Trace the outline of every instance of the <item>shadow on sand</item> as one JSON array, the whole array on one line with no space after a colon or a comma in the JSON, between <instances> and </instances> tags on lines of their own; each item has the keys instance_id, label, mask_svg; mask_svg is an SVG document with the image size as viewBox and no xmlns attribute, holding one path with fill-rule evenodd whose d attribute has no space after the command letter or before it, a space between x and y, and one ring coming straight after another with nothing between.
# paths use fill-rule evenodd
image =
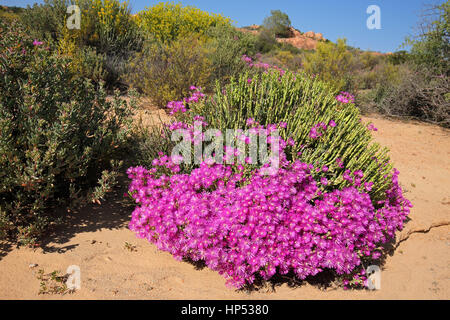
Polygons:
<instances>
[{"instance_id":1,"label":"shadow on sand","mask_svg":"<svg viewBox=\"0 0 450 320\"><path fill-rule=\"evenodd\" d=\"M105 198L101 205L95 204L90 204L79 209L68 212L64 209L55 209L56 216L64 218L61 224L53 226L40 241L39 244L44 253L64 253L75 248L79 245L77 244L63 246L78 233L85 232L93 232L102 229L107 229L112 230L117 229L126 228L131 216L132 211L134 206L124 198L123 194L127 189L127 182L124 177L119 183ZM0 242L0 260L18 245L13 242Z\"/></svg>"}]
</instances>

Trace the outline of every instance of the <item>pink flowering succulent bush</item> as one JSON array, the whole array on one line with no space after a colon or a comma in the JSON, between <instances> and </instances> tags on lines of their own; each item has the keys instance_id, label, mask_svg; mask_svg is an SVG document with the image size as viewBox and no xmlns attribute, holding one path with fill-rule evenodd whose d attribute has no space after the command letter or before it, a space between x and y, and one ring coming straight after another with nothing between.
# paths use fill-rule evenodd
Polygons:
<instances>
[{"instance_id":1,"label":"pink flowering succulent bush","mask_svg":"<svg viewBox=\"0 0 450 320\"><path fill-rule=\"evenodd\" d=\"M362 171L355 172L345 171L344 177L349 183L347 188L330 190L326 178L315 181L313 173L317 170L328 172L328 168L316 168L312 165L299 161L289 162L282 156L282 166L275 175L263 176L258 169L253 169L249 175L243 165L208 164L206 160L188 174L180 172L180 167L174 159L162 154L159 158L154 160L152 169L137 167L128 169L128 177L132 180L129 191L138 205L134 211L129 226L138 236L156 244L159 249L169 252L177 259L188 258L195 261L203 260L207 266L225 276L229 285L239 288L255 281L255 276L268 280L276 273L285 274L291 271L300 279L315 275L325 270L332 270L346 281L350 278L354 285L365 279L361 275L369 263L380 258L382 251L381 245L394 237L395 231L402 228L410 206L409 201L403 197L397 178L398 172L394 171L391 188L386 191L386 198L375 207L368 193L357 190L363 177ZM365 190L370 190L372 185L364 183ZM282 149L288 144L281 139Z\"/></svg>"},{"instance_id":2,"label":"pink flowering succulent bush","mask_svg":"<svg viewBox=\"0 0 450 320\"><path fill-rule=\"evenodd\" d=\"M268 144L279 143L280 154L279 168L271 175L264 175L262 170L270 164L258 164L245 157L245 163L222 164L204 157L199 165L180 164L179 160L161 152L147 169L141 166L130 168L128 174L131 180L129 194L137 204L129 226L138 236L156 244L159 249L169 252L177 259L187 258L196 261L201 260L225 277L229 285L239 288L252 283L258 278L269 279L276 274L293 272L300 280L330 270L342 280L344 285L364 285L366 267L382 259L383 245L395 238L395 232L402 229L411 204L404 196L398 181L398 171L392 169L386 150L373 143L369 128L360 122L359 112L351 101L341 102L330 87L316 79L301 74L283 73L270 69L251 77L246 73L224 87L217 87L215 94L211 96L200 95L198 88L192 88L193 95L181 102L168 104L177 119L167 126L169 130L185 129L193 143L203 140L204 136L198 129L216 128L223 132L228 128L240 130L236 138L248 143L250 130L261 129L269 133L278 130L281 137L278 142L268 139ZM239 155L236 149L225 146L225 157Z\"/></svg>"}]
</instances>

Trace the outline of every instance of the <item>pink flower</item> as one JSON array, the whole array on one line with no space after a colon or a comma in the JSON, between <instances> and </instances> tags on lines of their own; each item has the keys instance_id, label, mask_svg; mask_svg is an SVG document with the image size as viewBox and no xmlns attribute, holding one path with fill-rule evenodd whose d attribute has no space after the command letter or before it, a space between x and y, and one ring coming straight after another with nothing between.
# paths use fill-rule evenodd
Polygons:
<instances>
[{"instance_id":1,"label":"pink flower","mask_svg":"<svg viewBox=\"0 0 450 320\"><path fill-rule=\"evenodd\" d=\"M337 158L336 160L336 164L337 164L339 168L344 168L343 162L341 158Z\"/></svg>"},{"instance_id":2,"label":"pink flower","mask_svg":"<svg viewBox=\"0 0 450 320\"><path fill-rule=\"evenodd\" d=\"M345 104L350 103L354 103L354 101L355 97L349 93L344 91L342 91L337 97L336 95L336 100L340 102Z\"/></svg>"},{"instance_id":3,"label":"pink flower","mask_svg":"<svg viewBox=\"0 0 450 320\"><path fill-rule=\"evenodd\" d=\"M252 118L250 118L246 120L246 125L249 126L250 126L256 123L254 119Z\"/></svg>"},{"instance_id":4,"label":"pink flower","mask_svg":"<svg viewBox=\"0 0 450 320\"><path fill-rule=\"evenodd\" d=\"M37 41L36 38L33 42L34 47L35 46L39 46L43 44L43 42L39 41Z\"/></svg>"}]
</instances>

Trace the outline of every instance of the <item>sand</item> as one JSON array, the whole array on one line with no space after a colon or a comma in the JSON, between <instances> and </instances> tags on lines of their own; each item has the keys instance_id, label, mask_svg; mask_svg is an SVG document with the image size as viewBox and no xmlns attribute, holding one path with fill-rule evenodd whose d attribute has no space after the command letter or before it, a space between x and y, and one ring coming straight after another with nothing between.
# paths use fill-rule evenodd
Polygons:
<instances>
[{"instance_id":1,"label":"sand","mask_svg":"<svg viewBox=\"0 0 450 320\"><path fill-rule=\"evenodd\" d=\"M400 172L400 180L414 206L410 215L411 220L397 238L397 242L382 268L380 290L346 290L332 286L325 288L313 283L292 283L284 279L270 282L254 290L235 290L226 287L224 278L214 271L186 262L177 262L170 254L156 250L155 246L144 240L137 239L133 233L126 228L133 207L124 207L121 202L123 190L119 190L100 205L92 205L69 215L67 222L56 228L38 249L18 248L10 243L0 243L0 299L7 299L450 299L450 226L450 135L448 130L422 123L393 121L377 117L365 117L363 121L372 121L379 130L373 134L375 139L391 149L391 159ZM73 293L62 295L58 294L46 295L39 294L40 282L37 278L39 268L48 273L59 269L63 274L70 265L79 265L81 274L81 288Z\"/></svg>"}]
</instances>

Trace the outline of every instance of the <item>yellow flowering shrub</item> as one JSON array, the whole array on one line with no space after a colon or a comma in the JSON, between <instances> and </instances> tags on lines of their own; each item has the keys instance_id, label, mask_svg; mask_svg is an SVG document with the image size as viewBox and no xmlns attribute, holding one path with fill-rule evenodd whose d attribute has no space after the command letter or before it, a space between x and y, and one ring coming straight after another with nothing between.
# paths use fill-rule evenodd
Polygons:
<instances>
[{"instance_id":1,"label":"yellow flowering shrub","mask_svg":"<svg viewBox=\"0 0 450 320\"><path fill-rule=\"evenodd\" d=\"M80 6L82 13L81 26L81 41L86 44L96 47L100 52L105 53L120 54L124 52L132 50L139 46L141 40L137 26L131 14L128 0L122 3L118 0L76 0L75 2Z\"/></svg>"},{"instance_id":2,"label":"yellow flowering shrub","mask_svg":"<svg viewBox=\"0 0 450 320\"><path fill-rule=\"evenodd\" d=\"M75 78L82 77L90 79L96 83L106 80L106 71L104 70L105 56L104 54L98 54L95 48L89 47L84 47L76 45L76 34L65 30L62 34L59 40L57 49L60 56L64 56L69 58L69 67Z\"/></svg>"},{"instance_id":3,"label":"yellow flowering shrub","mask_svg":"<svg viewBox=\"0 0 450 320\"><path fill-rule=\"evenodd\" d=\"M203 34L211 27L223 24L231 24L231 20L219 14L210 13L191 6L184 6L170 2L161 2L152 7L148 7L137 14L136 19L139 26L160 41L165 42L175 40L179 37L182 37L192 33L196 33Z\"/></svg>"}]
</instances>

